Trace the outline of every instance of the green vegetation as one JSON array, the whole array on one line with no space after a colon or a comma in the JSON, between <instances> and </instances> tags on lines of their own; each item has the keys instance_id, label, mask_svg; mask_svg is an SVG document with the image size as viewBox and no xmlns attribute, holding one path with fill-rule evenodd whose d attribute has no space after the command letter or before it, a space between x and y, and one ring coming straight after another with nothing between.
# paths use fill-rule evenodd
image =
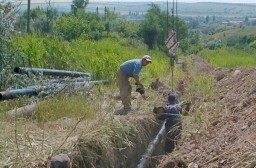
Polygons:
<instances>
[{"instance_id":1,"label":"green vegetation","mask_svg":"<svg viewBox=\"0 0 256 168\"><path fill-rule=\"evenodd\" d=\"M232 48L221 48L223 49L213 50L205 49L200 52L199 51L199 55L205 59L214 67L224 67L228 68L245 67L255 67L256 65L256 54L255 50L251 49L246 51Z\"/></svg>"},{"instance_id":2,"label":"green vegetation","mask_svg":"<svg viewBox=\"0 0 256 168\"><path fill-rule=\"evenodd\" d=\"M214 87L216 81L214 77L208 74L194 70L192 69L191 58L187 56L186 61L188 72L188 78L184 78L184 83L189 83L185 88L185 95L183 95L183 99L188 100L192 102L189 112L190 115L183 116L184 130L184 136L189 139L197 141L200 137L200 133L207 130L210 126L212 122L216 121L216 116L210 116L212 115L208 112L214 109L214 110L218 111L221 107L216 104L215 100L217 93ZM193 125L193 128L190 126ZM192 67L195 68L197 67Z\"/></svg>"},{"instance_id":3,"label":"green vegetation","mask_svg":"<svg viewBox=\"0 0 256 168\"><path fill-rule=\"evenodd\" d=\"M54 121L58 120L60 118L65 117L70 118L74 118L87 119L94 118L99 110L99 108L97 104L97 102L91 102L86 94L82 94L84 95L60 95L56 97L40 102L34 116L39 122Z\"/></svg>"},{"instance_id":4,"label":"green vegetation","mask_svg":"<svg viewBox=\"0 0 256 168\"><path fill-rule=\"evenodd\" d=\"M209 77L205 74L196 74L198 75L193 75L192 81L191 82L191 86L187 88L191 89L190 90L189 93L194 94L196 94L195 98L196 97L200 97L205 99L209 99L215 95L214 86L215 79L213 77Z\"/></svg>"},{"instance_id":5,"label":"green vegetation","mask_svg":"<svg viewBox=\"0 0 256 168\"><path fill-rule=\"evenodd\" d=\"M174 26L176 26L180 29L177 32L180 40L184 39L186 36L187 28L184 22L185 21L180 20L179 18L168 15L168 19L166 12L161 11L161 10L159 6L155 4L151 4L151 6L146 15L145 14L145 18L142 22L141 20L140 29L140 33L143 38L145 43L148 45L149 49L153 49L157 47L160 48L164 48L162 47L166 45L164 43L167 38L167 34L171 31L176 31ZM175 25L173 24L175 21Z\"/></svg>"},{"instance_id":6,"label":"green vegetation","mask_svg":"<svg viewBox=\"0 0 256 168\"><path fill-rule=\"evenodd\" d=\"M230 47L234 47L241 50L245 49L251 48L255 48L253 44L255 43L256 39L256 34L255 36L256 31L255 27L250 27L242 26L238 28L229 28L228 30L226 26L226 28L216 32L211 32L210 34L212 35L205 35L202 39L203 42L206 48L212 49L216 49L221 48L226 46ZM215 27L220 28L222 26L218 26L218 27L216 25L211 27ZM210 29L209 27L208 30ZM207 34L209 33L204 33Z\"/></svg>"},{"instance_id":7,"label":"green vegetation","mask_svg":"<svg viewBox=\"0 0 256 168\"><path fill-rule=\"evenodd\" d=\"M111 80L115 79L115 74L117 69L120 64L126 60L130 59L141 58L143 55L148 54L152 56L153 60L153 66L148 66L146 71L143 72L148 72L149 78L153 78L166 73L168 65L166 63L168 60L164 53L159 51L147 51L146 46L140 42L136 40L132 39L122 39L122 42L117 39L113 40L113 38L105 39L95 42L95 41L79 39L73 41L69 43L62 41L57 38L50 38L50 37L33 34L27 35L16 36L13 43L14 47L19 48L26 54L31 66L33 67L46 68L50 68L81 71L93 73L93 79L107 79ZM136 48L134 43L137 44Z\"/></svg>"},{"instance_id":8,"label":"green vegetation","mask_svg":"<svg viewBox=\"0 0 256 168\"><path fill-rule=\"evenodd\" d=\"M169 16L156 5L152 4L146 15L144 20L138 23L133 23L118 19L117 14L106 9L104 16L88 13L81 9L85 8L89 1L81 0L73 0L72 12L60 15L50 8L46 10L38 8L31 12L33 22L30 33L25 33L24 28L26 17L26 12L18 18L15 28L22 32L18 34L12 33L15 15L10 12L11 4L0 5L0 21L1 89L25 87L36 84L40 85L41 77L31 76L16 76L11 73L15 66L26 66L40 68L47 68L91 72L93 80L107 79L111 81L114 87L116 71L121 63L129 59L140 58L146 54L151 55L153 63L142 70L141 75L142 83L147 86L157 78L165 78L172 85L170 76L169 61L164 43L168 32L167 28L173 29L177 26L180 44L179 54L199 54L214 66L232 68L240 66L256 67L255 34L241 34L249 31L242 27L239 32L227 31L224 26L213 29L207 28L188 31L185 22L178 18ZM107 158L105 165L112 167L118 161L119 151L134 145L134 140L142 141L146 135L140 135L146 130L150 129L151 119L147 121L138 117L138 121L134 119L132 124L120 121L111 115L118 106L114 97L117 91L110 87L104 87L98 86L91 92L83 91L41 99L24 97L19 100L0 103L0 109L2 114L7 110L35 102L38 102L38 107L32 119L10 120L11 125L6 124L9 128L0 129L7 135L0 146L5 146L14 151L12 155L17 157L10 160L17 166L24 165L28 156L34 156L38 158L46 158L46 155L53 155L68 149L62 146L71 138L78 139L69 151L80 151L82 159L76 162L83 164L76 167L96 167L100 159ZM192 68L187 71L192 74L188 79L184 79L185 73L180 69L175 69L174 80L174 86L179 87L176 82L185 80L190 85L185 88L187 98L198 102L194 105L195 116L184 118L188 121L199 125L206 124L203 118L208 118L207 107L203 102L212 101L215 95L214 84L214 79L204 74L193 74ZM202 36L211 34L211 38L202 40ZM5 149L0 151L1 157L6 153ZM165 24L168 16L170 26ZM46 140L53 144L46 145ZM207 24L211 21L208 15ZM222 29L226 32L218 34ZM8 118L2 118L3 123ZM153 99L160 99L156 95ZM210 108L215 108L214 103ZM59 137L54 137L57 132ZM138 99L137 104L141 105ZM175 21L176 25L171 25ZM112 154L117 151L117 155ZM13 150L14 145L17 149ZM193 25L195 28L199 25ZM113 158L109 156L118 156ZM52 136L54 139L49 140ZM30 159L28 162L33 163ZM191 131L191 133L199 133Z\"/></svg>"}]
</instances>

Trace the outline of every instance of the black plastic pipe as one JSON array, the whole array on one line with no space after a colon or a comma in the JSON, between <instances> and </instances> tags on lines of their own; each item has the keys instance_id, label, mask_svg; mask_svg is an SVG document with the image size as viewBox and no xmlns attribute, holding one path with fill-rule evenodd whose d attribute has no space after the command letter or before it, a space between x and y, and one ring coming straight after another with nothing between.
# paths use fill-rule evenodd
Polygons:
<instances>
[{"instance_id":1,"label":"black plastic pipe","mask_svg":"<svg viewBox=\"0 0 256 168\"><path fill-rule=\"evenodd\" d=\"M142 157L139 164L138 163L137 168L145 168L149 159L151 156L157 145L161 140L165 133L165 121L162 125L162 126L158 133L154 139L149 145L146 152L145 153Z\"/></svg>"},{"instance_id":2,"label":"black plastic pipe","mask_svg":"<svg viewBox=\"0 0 256 168\"><path fill-rule=\"evenodd\" d=\"M0 92L0 98L1 102L3 100L13 99L23 95L33 96L34 95L38 95L39 93L42 89L30 88L26 88L24 89L17 89L4 91Z\"/></svg>"},{"instance_id":3,"label":"black plastic pipe","mask_svg":"<svg viewBox=\"0 0 256 168\"><path fill-rule=\"evenodd\" d=\"M90 77L91 75L92 74L88 73L73 71L68 71L62 70L48 69L38 68L22 67L15 67L14 70L15 73L22 74L30 74L28 73L39 74L47 75L58 76L62 76L79 77Z\"/></svg>"}]
</instances>

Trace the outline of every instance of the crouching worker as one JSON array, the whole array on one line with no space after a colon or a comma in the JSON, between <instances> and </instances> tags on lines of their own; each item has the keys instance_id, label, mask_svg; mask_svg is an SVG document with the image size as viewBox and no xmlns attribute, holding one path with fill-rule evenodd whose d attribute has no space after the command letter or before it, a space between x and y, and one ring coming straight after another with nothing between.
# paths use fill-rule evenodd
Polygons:
<instances>
[{"instance_id":1,"label":"crouching worker","mask_svg":"<svg viewBox=\"0 0 256 168\"><path fill-rule=\"evenodd\" d=\"M144 55L143 57L139 59L135 59L129 60L121 64L117 71L117 82L119 87L120 93L121 98L123 106L123 111L117 111L116 114L126 115L131 109L131 95L132 87L130 82L130 78L133 78L135 81L136 88L136 92L138 92L143 95L145 91L145 89L140 80L140 79L139 75L143 67L145 67L152 62L151 57L148 55Z\"/></svg>"},{"instance_id":2,"label":"crouching worker","mask_svg":"<svg viewBox=\"0 0 256 168\"><path fill-rule=\"evenodd\" d=\"M157 119L162 120L166 120L165 125L166 134L165 147L165 152L166 154L171 153L174 149L177 142L181 137L182 128L181 111L182 110L180 106L176 102L176 95L174 94L169 94L168 97L168 103L166 107L158 107L158 109L154 108L154 113L157 113Z\"/></svg>"}]
</instances>

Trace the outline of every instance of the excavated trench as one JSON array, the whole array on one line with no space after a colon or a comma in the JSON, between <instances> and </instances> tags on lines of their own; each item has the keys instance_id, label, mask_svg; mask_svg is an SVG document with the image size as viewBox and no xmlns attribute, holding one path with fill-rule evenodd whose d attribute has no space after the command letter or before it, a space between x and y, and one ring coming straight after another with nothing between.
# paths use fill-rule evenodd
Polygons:
<instances>
[{"instance_id":1,"label":"excavated trench","mask_svg":"<svg viewBox=\"0 0 256 168\"><path fill-rule=\"evenodd\" d=\"M72 166L73 168L92 167L96 167L101 168L105 167L126 168L136 168L134 167L143 168L151 168L155 167L158 163L157 156L164 154L162 145L159 140L159 144L155 146L155 149L151 156L146 159L142 157L147 153L148 146L154 139L162 127L162 123L143 124L143 120L142 123L144 132L141 132L137 135L133 136L131 140L133 144L129 147L126 147L122 149L115 149L109 157L104 157L104 154L99 149L95 149L98 155L98 156L102 156L93 161L93 164L91 158L89 163L86 160L86 156L88 155L87 151L83 151L81 146L80 150L77 154L72 156L73 160ZM80 143L80 145L85 145L87 144Z\"/></svg>"},{"instance_id":2,"label":"excavated trench","mask_svg":"<svg viewBox=\"0 0 256 168\"><path fill-rule=\"evenodd\" d=\"M92 147L92 150L96 151L97 155L94 160L86 157L87 156L91 156L87 150L83 150L83 146L89 146L85 140L85 143L81 142L79 143L79 147L77 155L72 156L73 160L72 168L91 167L106 168L110 167L119 168L155 168L159 163L160 156L164 155L164 142L162 137L158 137L158 141L151 151L148 154L148 149L152 147L152 143L156 138L163 125L163 121L158 121L154 116L153 109L148 109L150 105L152 108L154 104L146 104L150 101L140 100L139 107L140 106L145 107L139 111L134 111L133 113L123 116L114 116L120 118L121 117L126 124L136 126L135 131L130 137L128 137L131 142L128 146L124 146L114 149L110 154L106 154L106 151L104 152L99 148ZM157 104L166 100L167 95L171 90L170 86L164 84L157 79L151 85L152 91L152 95L148 94L157 101ZM139 96L138 99L143 99ZM139 100L132 100L135 101L139 101ZM144 108L147 107L147 110Z\"/></svg>"}]
</instances>

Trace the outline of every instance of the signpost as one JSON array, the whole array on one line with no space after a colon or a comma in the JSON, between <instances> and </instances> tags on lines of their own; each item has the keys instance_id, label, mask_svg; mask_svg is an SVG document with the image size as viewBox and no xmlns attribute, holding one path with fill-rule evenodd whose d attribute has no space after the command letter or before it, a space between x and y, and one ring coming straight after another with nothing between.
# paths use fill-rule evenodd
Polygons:
<instances>
[{"instance_id":1,"label":"signpost","mask_svg":"<svg viewBox=\"0 0 256 168\"><path fill-rule=\"evenodd\" d=\"M176 40L175 38L176 32L172 31L169 36L165 43L166 46L169 50L169 54L170 56L175 55L175 51L179 44Z\"/></svg>"},{"instance_id":2,"label":"signpost","mask_svg":"<svg viewBox=\"0 0 256 168\"><path fill-rule=\"evenodd\" d=\"M169 35L168 39L166 40L165 45L166 45L168 49L168 53L170 58L170 62L172 75L172 92L173 90L173 76L174 66L174 62L176 58L176 56L175 52L177 47L178 47L179 43L176 39L176 32L172 31Z\"/></svg>"}]
</instances>

